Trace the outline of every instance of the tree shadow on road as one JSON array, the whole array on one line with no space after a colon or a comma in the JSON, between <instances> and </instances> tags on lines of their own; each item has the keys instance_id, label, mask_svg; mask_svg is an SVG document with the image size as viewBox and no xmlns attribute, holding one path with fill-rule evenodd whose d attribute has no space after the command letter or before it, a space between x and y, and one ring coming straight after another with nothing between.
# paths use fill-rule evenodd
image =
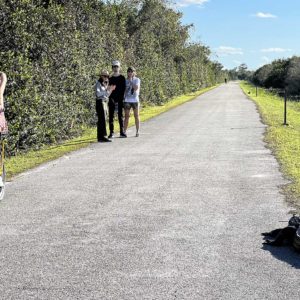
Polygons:
<instances>
[{"instance_id":1,"label":"tree shadow on road","mask_svg":"<svg viewBox=\"0 0 300 300\"><path fill-rule=\"evenodd\" d=\"M283 246L277 247L279 246L273 246L264 244L262 247L263 250L268 251L276 258L289 264L294 268L299 269L300 269L300 254L295 251L292 247L287 246Z\"/></svg>"}]
</instances>

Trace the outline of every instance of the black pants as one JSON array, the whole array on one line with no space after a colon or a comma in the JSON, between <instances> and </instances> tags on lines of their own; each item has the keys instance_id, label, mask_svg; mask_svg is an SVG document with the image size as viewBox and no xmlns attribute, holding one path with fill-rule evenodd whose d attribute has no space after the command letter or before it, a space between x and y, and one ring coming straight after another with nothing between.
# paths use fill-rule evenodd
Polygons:
<instances>
[{"instance_id":1,"label":"black pants","mask_svg":"<svg viewBox=\"0 0 300 300\"><path fill-rule=\"evenodd\" d=\"M97 137L98 141L99 141L104 138L107 134L106 127L106 114L105 109L106 103L105 103L101 100L96 100L96 110L98 118L97 127Z\"/></svg>"},{"instance_id":2,"label":"black pants","mask_svg":"<svg viewBox=\"0 0 300 300\"><path fill-rule=\"evenodd\" d=\"M114 119L115 107L115 103L119 104L118 105L118 118L120 130L120 134L124 132L124 124L123 105L123 99L124 98L115 100L110 98L109 101L108 105L109 113L109 129L111 134L114 133Z\"/></svg>"}]
</instances>

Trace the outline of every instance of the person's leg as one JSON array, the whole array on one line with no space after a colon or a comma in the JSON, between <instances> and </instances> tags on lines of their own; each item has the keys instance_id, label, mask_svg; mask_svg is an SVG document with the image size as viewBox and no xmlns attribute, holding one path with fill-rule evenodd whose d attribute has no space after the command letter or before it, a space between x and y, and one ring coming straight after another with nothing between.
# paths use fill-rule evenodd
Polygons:
<instances>
[{"instance_id":1,"label":"person's leg","mask_svg":"<svg viewBox=\"0 0 300 300\"><path fill-rule=\"evenodd\" d=\"M125 114L124 127L124 131L125 135L128 127L128 124L130 116L130 106L128 107L129 106L124 106L125 110Z\"/></svg>"},{"instance_id":2,"label":"person's leg","mask_svg":"<svg viewBox=\"0 0 300 300\"><path fill-rule=\"evenodd\" d=\"M102 100L101 102L100 100L96 101L96 109L98 117L97 128L97 140L100 141L104 139L107 134L106 127L105 117L105 113Z\"/></svg>"},{"instance_id":3,"label":"person's leg","mask_svg":"<svg viewBox=\"0 0 300 300\"><path fill-rule=\"evenodd\" d=\"M100 131L101 132L100 120L101 116L100 106L99 101L100 103L99 99L97 102L96 100L96 105L97 119L98 117L97 124L97 141L98 139L98 142L101 137L100 135L101 135Z\"/></svg>"},{"instance_id":4,"label":"person's leg","mask_svg":"<svg viewBox=\"0 0 300 300\"><path fill-rule=\"evenodd\" d=\"M139 134L140 120L139 115L139 105L138 105L133 109L134 113L135 122L136 130L136 135L138 138Z\"/></svg>"},{"instance_id":5,"label":"person's leg","mask_svg":"<svg viewBox=\"0 0 300 300\"><path fill-rule=\"evenodd\" d=\"M121 101L118 101L118 118L120 130L120 135L122 136L124 133L124 123L123 106L123 100L119 100Z\"/></svg>"},{"instance_id":6,"label":"person's leg","mask_svg":"<svg viewBox=\"0 0 300 300\"><path fill-rule=\"evenodd\" d=\"M114 133L114 118L115 108L115 104L113 100L114 99L109 99L108 105L109 117L109 127L110 135L108 136L112 137Z\"/></svg>"}]
</instances>

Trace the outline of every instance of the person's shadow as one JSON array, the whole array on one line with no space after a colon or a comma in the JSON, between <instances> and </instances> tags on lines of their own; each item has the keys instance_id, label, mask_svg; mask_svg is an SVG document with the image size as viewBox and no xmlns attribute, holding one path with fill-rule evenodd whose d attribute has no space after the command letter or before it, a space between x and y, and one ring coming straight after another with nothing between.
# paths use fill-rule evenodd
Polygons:
<instances>
[{"instance_id":1,"label":"person's shadow","mask_svg":"<svg viewBox=\"0 0 300 300\"><path fill-rule=\"evenodd\" d=\"M296 250L291 246L275 246L264 244L263 243L262 249L266 251L269 251L274 257L291 265L293 268L300 269L300 254L296 252Z\"/></svg>"}]
</instances>

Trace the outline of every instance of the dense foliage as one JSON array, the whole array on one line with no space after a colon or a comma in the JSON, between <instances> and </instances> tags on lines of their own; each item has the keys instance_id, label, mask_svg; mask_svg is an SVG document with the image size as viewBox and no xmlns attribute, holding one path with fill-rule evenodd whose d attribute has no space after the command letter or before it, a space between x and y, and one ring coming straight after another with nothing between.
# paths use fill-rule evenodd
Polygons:
<instances>
[{"instance_id":1,"label":"dense foliage","mask_svg":"<svg viewBox=\"0 0 300 300\"><path fill-rule=\"evenodd\" d=\"M267 64L255 71L251 79L253 83L259 86L267 88L286 89L289 95L300 95L300 57L294 57L286 59L280 59L276 60L269 64Z\"/></svg>"},{"instance_id":2,"label":"dense foliage","mask_svg":"<svg viewBox=\"0 0 300 300\"><path fill-rule=\"evenodd\" d=\"M142 80L142 101L155 104L162 103L172 96L198 89L223 80L225 75L220 64L209 60L210 50L200 43L188 43L190 26L181 25L181 14L173 10L164 0L122 0L118 1L80 0L0 0L0 69L8 74L8 85L6 91L6 113L9 124L9 150L10 154L31 148L37 148L46 143L52 143L80 133L82 126L93 124L95 120L94 101L94 84L100 69L111 68L110 63L114 58L122 61L123 70L129 65L134 65L138 71L138 75Z\"/></svg>"}]
</instances>

